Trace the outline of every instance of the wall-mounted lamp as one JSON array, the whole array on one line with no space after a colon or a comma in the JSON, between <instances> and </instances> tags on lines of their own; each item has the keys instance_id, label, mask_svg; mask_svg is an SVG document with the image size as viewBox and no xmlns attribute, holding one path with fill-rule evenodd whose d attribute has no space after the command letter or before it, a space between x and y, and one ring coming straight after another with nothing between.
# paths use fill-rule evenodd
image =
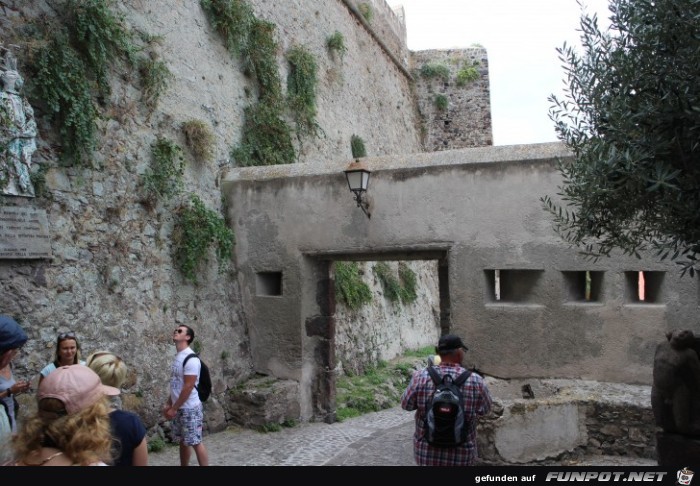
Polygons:
<instances>
[{"instance_id":1,"label":"wall-mounted lamp","mask_svg":"<svg viewBox=\"0 0 700 486\"><path fill-rule=\"evenodd\" d=\"M353 192L355 201L357 202L357 206L361 208L368 218L372 217L368 211L369 207L367 202L362 200L362 195L367 191L371 172L370 172L358 158L353 162L352 162L344 172L346 176L349 188Z\"/></svg>"}]
</instances>

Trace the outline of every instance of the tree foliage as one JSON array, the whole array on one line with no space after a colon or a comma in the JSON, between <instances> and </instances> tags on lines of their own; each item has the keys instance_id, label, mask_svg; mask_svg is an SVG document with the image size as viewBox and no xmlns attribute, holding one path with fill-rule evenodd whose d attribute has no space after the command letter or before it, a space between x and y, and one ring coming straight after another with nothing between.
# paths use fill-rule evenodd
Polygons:
<instances>
[{"instance_id":1,"label":"tree foliage","mask_svg":"<svg viewBox=\"0 0 700 486\"><path fill-rule=\"evenodd\" d=\"M554 122L558 138L574 153L573 161L560 161L558 168L564 180L559 188L560 204L548 196L541 198L545 207L554 217L554 228L562 238L593 258L609 256L616 248L626 254L640 256L640 252L651 250L662 260L669 258L682 266L682 274L689 270L691 275L700 252L700 21L700 0L609 0L610 27L604 30L599 27L597 17L582 10L580 25L582 53L566 43L558 50L568 84L562 98L551 96L550 119Z\"/></svg>"}]
</instances>

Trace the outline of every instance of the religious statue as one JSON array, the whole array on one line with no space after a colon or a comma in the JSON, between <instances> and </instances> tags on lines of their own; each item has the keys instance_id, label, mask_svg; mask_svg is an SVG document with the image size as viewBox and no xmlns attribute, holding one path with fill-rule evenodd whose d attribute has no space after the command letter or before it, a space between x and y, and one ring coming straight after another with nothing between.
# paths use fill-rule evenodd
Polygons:
<instances>
[{"instance_id":1,"label":"religious statue","mask_svg":"<svg viewBox=\"0 0 700 486\"><path fill-rule=\"evenodd\" d=\"M36 150L36 142L37 128L33 110L27 99L19 94L23 81L17 70L17 60L11 52L7 50L0 68L0 193L7 195L34 197L35 193L30 177L31 161L32 155Z\"/></svg>"}]
</instances>

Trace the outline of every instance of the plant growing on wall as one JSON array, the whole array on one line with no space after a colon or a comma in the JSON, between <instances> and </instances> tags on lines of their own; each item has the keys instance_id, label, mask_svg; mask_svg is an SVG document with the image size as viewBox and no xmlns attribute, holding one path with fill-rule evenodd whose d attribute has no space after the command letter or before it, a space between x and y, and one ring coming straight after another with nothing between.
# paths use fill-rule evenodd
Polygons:
<instances>
[{"instance_id":1,"label":"plant growing on wall","mask_svg":"<svg viewBox=\"0 0 700 486\"><path fill-rule=\"evenodd\" d=\"M401 287L401 301L409 303L414 302L417 298L417 291L416 289L417 281L415 272L404 262L399 262L398 268L399 280Z\"/></svg>"},{"instance_id":2,"label":"plant growing on wall","mask_svg":"<svg viewBox=\"0 0 700 486\"><path fill-rule=\"evenodd\" d=\"M244 113L244 122L242 140L239 146L230 151L232 158L241 166L274 165L293 163L296 157L288 125L279 117L279 113L275 108L263 103L259 103L245 108Z\"/></svg>"},{"instance_id":3,"label":"plant growing on wall","mask_svg":"<svg viewBox=\"0 0 700 486\"><path fill-rule=\"evenodd\" d=\"M366 151L364 141L360 136L353 134L351 137L351 149L352 157L355 159L366 157Z\"/></svg>"},{"instance_id":4,"label":"plant growing on wall","mask_svg":"<svg viewBox=\"0 0 700 486\"><path fill-rule=\"evenodd\" d=\"M437 94L439 95L436 95L434 100L436 108L441 111L443 111L447 109L448 105L448 100L446 96L442 94Z\"/></svg>"},{"instance_id":5,"label":"plant growing on wall","mask_svg":"<svg viewBox=\"0 0 700 486\"><path fill-rule=\"evenodd\" d=\"M403 302L404 303L414 302L417 298L416 287L416 279L415 272L403 262L399 263L398 268L399 278L397 279L395 273L387 263L383 262L379 262L373 267L373 271L381 283L386 298L395 303Z\"/></svg>"},{"instance_id":6,"label":"plant growing on wall","mask_svg":"<svg viewBox=\"0 0 700 486\"><path fill-rule=\"evenodd\" d=\"M122 18L113 13L111 7L114 2L106 0L67 0L60 4L58 21L47 21L36 24L37 31L41 33L38 47L32 67L31 91L48 105L51 119L58 125L62 144L62 161L69 165L81 165L88 154L94 149L95 143L96 122L98 115L94 102L96 97L106 98L110 91L107 76L109 68L123 58L133 63L135 49L132 43L132 36L123 26Z\"/></svg>"},{"instance_id":7,"label":"plant growing on wall","mask_svg":"<svg viewBox=\"0 0 700 486\"><path fill-rule=\"evenodd\" d=\"M319 128L315 118L317 113L316 106L316 87L318 82L317 75L317 64L312 54L304 46L294 46L287 53L287 58L290 67L287 79L287 92L288 104L295 120L298 134L308 134L315 135Z\"/></svg>"},{"instance_id":8,"label":"plant growing on wall","mask_svg":"<svg viewBox=\"0 0 700 486\"><path fill-rule=\"evenodd\" d=\"M241 56L248 50L250 34L255 17L251 7L244 0L201 0L200 3L207 16L209 21L212 26L224 39L227 49L232 53Z\"/></svg>"},{"instance_id":9,"label":"plant growing on wall","mask_svg":"<svg viewBox=\"0 0 700 486\"><path fill-rule=\"evenodd\" d=\"M143 90L143 98L146 105L151 111L155 108L162 94L166 91L169 82L173 77L172 73L164 62L156 58L148 57L142 57L139 63L139 71L141 75Z\"/></svg>"},{"instance_id":10,"label":"plant growing on wall","mask_svg":"<svg viewBox=\"0 0 700 486\"><path fill-rule=\"evenodd\" d=\"M152 158L150 166L143 177L144 188L146 192L147 196L150 200L163 199L167 200L178 194L182 189L183 185L184 165L184 160L182 154L182 149L175 143L162 137L158 137L151 150Z\"/></svg>"},{"instance_id":11,"label":"plant growing on wall","mask_svg":"<svg viewBox=\"0 0 700 486\"><path fill-rule=\"evenodd\" d=\"M347 51L347 47L345 45L344 37L341 32L336 31L327 38L326 43L327 48L331 54L337 53L340 57L342 59Z\"/></svg>"},{"instance_id":12,"label":"plant growing on wall","mask_svg":"<svg viewBox=\"0 0 700 486\"><path fill-rule=\"evenodd\" d=\"M443 64L432 63L428 63L421 66L420 70L420 74L423 78L430 79L438 78L444 81L449 81L450 72L449 68Z\"/></svg>"},{"instance_id":13,"label":"plant growing on wall","mask_svg":"<svg viewBox=\"0 0 700 486\"><path fill-rule=\"evenodd\" d=\"M395 276L394 273L388 264L384 262L378 262L373 268L373 272L378 278L383 288L385 297L389 299L392 303L400 302L401 298L401 287L398 280Z\"/></svg>"},{"instance_id":14,"label":"plant growing on wall","mask_svg":"<svg viewBox=\"0 0 700 486\"><path fill-rule=\"evenodd\" d=\"M295 149L291 141L290 129L283 118L284 110L288 105L284 103L276 56L279 47L274 37L275 25L269 22L257 19L249 5L241 0L199 0L211 24L224 39L229 52L240 57L245 74L254 80L258 98L257 102L247 107L244 112L245 117L241 144L231 149L231 156L239 166L270 165L293 163L296 159Z\"/></svg>"},{"instance_id":15,"label":"plant growing on wall","mask_svg":"<svg viewBox=\"0 0 700 486\"><path fill-rule=\"evenodd\" d=\"M456 82L457 86L462 87L471 82L475 81L480 78L479 72L476 65L460 69L457 74L456 78Z\"/></svg>"},{"instance_id":16,"label":"plant growing on wall","mask_svg":"<svg viewBox=\"0 0 700 486\"><path fill-rule=\"evenodd\" d=\"M364 19L369 23L372 21L374 13L372 7L369 3L365 2L362 2L357 5L358 10Z\"/></svg>"},{"instance_id":17,"label":"plant growing on wall","mask_svg":"<svg viewBox=\"0 0 700 486\"><path fill-rule=\"evenodd\" d=\"M207 123L201 120L196 119L192 119L183 123L181 127L185 137L187 145L195 158L202 162L208 162L214 157L214 135L211 129Z\"/></svg>"},{"instance_id":18,"label":"plant growing on wall","mask_svg":"<svg viewBox=\"0 0 700 486\"><path fill-rule=\"evenodd\" d=\"M352 310L356 310L366 303L372 302L372 294L368 285L362 281L362 278L359 272L359 266L357 262L335 262L334 267L336 298Z\"/></svg>"},{"instance_id":19,"label":"plant growing on wall","mask_svg":"<svg viewBox=\"0 0 700 486\"><path fill-rule=\"evenodd\" d=\"M201 266L208 261L207 255L213 246L218 262L218 269L220 273L226 270L229 264L235 240L233 232L226 224L223 218L216 212L207 208L197 195L191 194L189 200L178 208L176 212L176 220L173 232L173 257L177 267L181 272L185 279L194 284L198 283L197 272Z\"/></svg>"}]
</instances>

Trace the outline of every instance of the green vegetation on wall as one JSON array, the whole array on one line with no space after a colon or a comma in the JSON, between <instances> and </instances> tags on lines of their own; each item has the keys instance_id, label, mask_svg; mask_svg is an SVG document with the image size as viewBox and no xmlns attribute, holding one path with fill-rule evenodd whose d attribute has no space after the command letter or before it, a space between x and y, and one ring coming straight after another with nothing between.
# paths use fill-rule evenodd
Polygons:
<instances>
[{"instance_id":1,"label":"green vegetation on wall","mask_svg":"<svg viewBox=\"0 0 700 486\"><path fill-rule=\"evenodd\" d=\"M364 141L360 136L353 134L351 137L351 149L352 157L355 159L366 157L366 150L365 146Z\"/></svg>"},{"instance_id":2,"label":"green vegetation on wall","mask_svg":"<svg viewBox=\"0 0 700 486\"><path fill-rule=\"evenodd\" d=\"M371 5L370 4L366 2L362 2L357 5L358 10L364 19L369 23L373 20L374 12Z\"/></svg>"},{"instance_id":3,"label":"green vegetation on wall","mask_svg":"<svg viewBox=\"0 0 700 486\"><path fill-rule=\"evenodd\" d=\"M152 158L150 166L143 176L144 188L148 199L152 201L161 200L167 200L180 193L183 187L184 161L182 154L182 149L175 143L162 137L158 137L151 150Z\"/></svg>"},{"instance_id":4,"label":"green vegetation on wall","mask_svg":"<svg viewBox=\"0 0 700 486\"><path fill-rule=\"evenodd\" d=\"M315 135L319 128L316 119L316 87L318 82L317 75L318 66L312 54L304 46L294 46L287 53L287 57L290 67L287 80L287 93L288 103L295 119L297 130L297 135L304 134Z\"/></svg>"},{"instance_id":5,"label":"green vegetation on wall","mask_svg":"<svg viewBox=\"0 0 700 486\"><path fill-rule=\"evenodd\" d=\"M371 290L367 284L363 282L359 270L359 264L356 262L335 262L335 291L337 300L343 303L352 310L358 310L363 304L371 302L372 298Z\"/></svg>"},{"instance_id":6,"label":"green vegetation on wall","mask_svg":"<svg viewBox=\"0 0 700 486\"><path fill-rule=\"evenodd\" d=\"M457 74L456 81L457 86L462 87L469 83L477 80L480 76L479 72L477 69L476 65L460 69Z\"/></svg>"},{"instance_id":7,"label":"green vegetation on wall","mask_svg":"<svg viewBox=\"0 0 700 486\"><path fill-rule=\"evenodd\" d=\"M449 68L445 64L428 63L421 66L420 71L420 75L425 78L428 79L438 78L444 81L449 81L450 72Z\"/></svg>"},{"instance_id":8,"label":"green vegetation on wall","mask_svg":"<svg viewBox=\"0 0 700 486\"><path fill-rule=\"evenodd\" d=\"M143 90L143 99L147 107L152 110L155 108L161 96L166 90L170 81L173 77L172 73L164 62L156 58L144 57L139 60L139 71L141 75Z\"/></svg>"},{"instance_id":9,"label":"green vegetation on wall","mask_svg":"<svg viewBox=\"0 0 700 486\"><path fill-rule=\"evenodd\" d=\"M266 104L258 103L244 108L244 122L242 140L239 146L232 149L231 154L240 166L275 165L293 163L296 156L288 126L279 116L277 109Z\"/></svg>"},{"instance_id":10,"label":"green vegetation on wall","mask_svg":"<svg viewBox=\"0 0 700 486\"><path fill-rule=\"evenodd\" d=\"M333 56L336 52L340 57L342 59L347 51L347 47L345 45L344 37L341 32L336 31L328 37L326 41L326 46L329 51Z\"/></svg>"},{"instance_id":11,"label":"green vegetation on wall","mask_svg":"<svg viewBox=\"0 0 700 486\"><path fill-rule=\"evenodd\" d=\"M186 280L197 284L197 272L203 262L208 261L208 254L211 247L215 248L220 273L225 271L229 264L235 240L233 232L226 224L223 218L216 212L207 208L198 196L191 194L188 202L180 206L176 212L177 217L173 233L173 253L174 261Z\"/></svg>"},{"instance_id":12,"label":"green vegetation on wall","mask_svg":"<svg viewBox=\"0 0 700 486\"><path fill-rule=\"evenodd\" d=\"M133 62L135 50L130 33L123 27L122 18L113 13L111 9L113 2L105 0L65 0L56 11L60 13L56 20L39 22L34 25L38 34L38 49L33 57L31 83L32 94L42 100L49 106L49 115L58 128L62 146L61 160L65 165L83 165L96 144L96 124L98 113L95 103L97 99L104 100L110 93L107 71L121 59Z\"/></svg>"},{"instance_id":13,"label":"green vegetation on wall","mask_svg":"<svg viewBox=\"0 0 700 486\"><path fill-rule=\"evenodd\" d=\"M213 159L214 155L214 135L209 125L204 121L196 119L192 119L183 123L181 127L186 139L186 143L196 160L203 162L207 162Z\"/></svg>"},{"instance_id":14,"label":"green vegetation on wall","mask_svg":"<svg viewBox=\"0 0 700 486\"><path fill-rule=\"evenodd\" d=\"M448 107L448 99L445 95L441 94L439 94L435 96L435 105L437 109L443 111L447 109Z\"/></svg>"},{"instance_id":15,"label":"green vegetation on wall","mask_svg":"<svg viewBox=\"0 0 700 486\"><path fill-rule=\"evenodd\" d=\"M399 278L397 278L395 273L387 263L383 262L379 262L373 267L373 271L378 278L383 288L385 297L394 303L408 303L413 302L417 299L416 286L416 277L414 272L405 263L400 262L398 268Z\"/></svg>"}]
</instances>

